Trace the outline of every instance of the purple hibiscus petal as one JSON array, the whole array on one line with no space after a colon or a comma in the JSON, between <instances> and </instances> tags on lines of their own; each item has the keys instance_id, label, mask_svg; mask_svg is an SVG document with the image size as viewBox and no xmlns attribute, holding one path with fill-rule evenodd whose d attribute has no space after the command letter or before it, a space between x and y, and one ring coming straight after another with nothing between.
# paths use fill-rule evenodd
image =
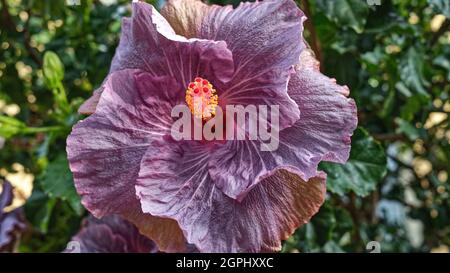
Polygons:
<instances>
[{"instance_id":1,"label":"purple hibiscus petal","mask_svg":"<svg viewBox=\"0 0 450 273\"><path fill-rule=\"evenodd\" d=\"M139 162L146 149L151 138L156 135L165 134L170 126L170 110L174 103L179 103L184 96L186 86L193 77L200 76L208 77L212 82L227 81L233 72L233 63L231 53L224 42L209 41L194 39L189 40L176 35L164 18L152 7L144 3L133 3L133 18L123 20L122 37L111 68L111 73L97 92L79 110L88 114L98 111L99 113L77 124L68 139L67 148L70 166L74 174L75 185L82 198L83 205L97 217L114 213L122 215L137 226L141 232L154 239L162 250L171 251L184 251L185 245L183 236L174 220L157 218L141 212L139 203L134 194L134 181L139 169ZM127 68L140 68L140 71Z\"/></svg>"},{"instance_id":2,"label":"purple hibiscus petal","mask_svg":"<svg viewBox=\"0 0 450 273\"><path fill-rule=\"evenodd\" d=\"M4 212L4 208L10 205L13 199L12 185L6 181L2 184L3 188L0 194L0 252L12 251L21 234L26 228L25 220L24 219L22 210L19 208L9 212Z\"/></svg>"},{"instance_id":3,"label":"purple hibiscus petal","mask_svg":"<svg viewBox=\"0 0 450 273\"><path fill-rule=\"evenodd\" d=\"M345 163L349 157L351 137L357 125L357 112L355 102L347 97L350 90L344 86L337 85L335 80L329 78L320 73L317 62L309 50L304 50L301 55L300 61L296 68L296 73L289 82L289 93L299 106L302 116L294 125L281 131L279 135L279 148L272 152L261 151L261 141L230 141L224 145L218 146L217 150L213 153L209 171L216 185L227 195L240 201L244 199L248 192L254 188L258 183L281 167L297 172L302 179L307 180L316 175L318 165L322 160Z\"/></svg>"},{"instance_id":4,"label":"purple hibiscus petal","mask_svg":"<svg viewBox=\"0 0 450 273\"><path fill-rule=\"evenodd\" d=\"M147 102L138 91L134 77L141 72L137 70L124 70L113 73L105 84L105 88L97 108L96 113L75 125L67 140L67 149L70 167L74 175L75 185L83 198L82 202L95 216L101 217L109 213L117 212L124 204L110 201L115 199L132 200L135 194L127 189L133 187L132 182L128 182L137 174L141 158L147 149L152 137L165 134L170 128L170 124L167 124L147 106ZM169 113L172 107L163 101L158 105ZM148 94L157 94L157 92L148 92Z\"/></svg>"},{"instance_id":5,"label":"purple hibiscus petal","mask_svg":"<svg viewBox=\"0 0 450 273\"><path fill-rule=\"evenodd\" d=\"M22 209L17 209L9 213L4 214L2 219L0 219L0 252L7 251L13 251L16 243L20 238L22 233L26 230L26 226Z\"/></svg>"},{"instance_id":6,"label":"purple hibiscus petal","mask_svg":"<svg viewBox=\"0 0 450 273\"><path fill-rule=\"evenodd\" d=\"M211 178L206 167L209 157L202 144L193 142L177 142L168 138L153 142L153 148L142 158L141 169L136 188L137 194L141 201L143 211L157 216L173 218L177 220L188 242L194 244L202 252L262 252L277 251L281 249L281 240L287 239L297 227L307 222L318 210L324 201L326 188L325 184L326 176L323 172L306 182L294 173L280 169L265 179L252 190L242 202L229 198L216 187Z\"/></svg>"},{"instance_id":7,"label":"purple hibiscus petal","mask_svg":"<svg viewBox=\"0 0 450 273\"><path fill-rule=\"evenodd\" d=\"M167 77L153 77L142 71L129 69L113 72L104 85L104 90L95 113L84 120L75 125L67 141L67 150L70 168L73 173L76 189L81 196L83 205L94 215L100 218L109 214L117 214L121 215L139 227L143 233L153 238L162 250L183 251L185 246L184 239L176 224L173 220L159 219L142 213L137 199L135 195L134 184L139 171L140 161L148 148L151 141L155 136L164 135L170 130L169 118L172 105L165 100L165 94L169 94L178 88L177 82ZM149 81L137 83L135 79L144 79Z\"/></svg>"},{"instance_id":8,"label":"purple hibiscus petal","mask_svg":"<svg viewBox=\"0 0 450 273\"><path fill-rule=\"evenodd\" d=\"M4 208L8 206L12 203L13 197L12 185L8 182L6 181L2 183L2 191L0 194L0 218L2 217Z\"/></svg>"},{"instance_id":9,"label":"purple hibiscus petal","mask_svg":"<svg viewBox=\"0 0 450 273\"><path fill-rule=\"evenodd\" d=\"M98 89L94 90L94 91L91 97L90 97L85 101L83 103L79 108L78 111L80 114L84 114L89 115L95 112L96 107L99 101L104 88L103 87L103 83Z\"/></svg>"},{"instance_id":10,"label":"purple hibiscus petal","mask_svg":"<svg viewBox=\"0 0 450 273\"><path fill-rule=\"evenodd\" d=\"M63 252L73 253L77 252L82 253L153 253L157 252L157 248L154 242L139 233L138 229L133 225L119 216L115 215L111 215L105 217L100 220L90 216L84 220L81 230L73 237L69 247L72 246L76 249L67 249Z\"/></svg>"},{"instance_id":11,"label":"purple hibiscus petal","mask_svg":"<svg viewBox=\"0 0 450 273\"><path fill-rule=\"evenodd\" d=\"M131 19L123 18L121 39L110 68L110 73L126 69L140 69L154 76L170 76L180 84L184 90L176 90L180 96L184 96L184 91L189 83L199 76L207 79L214 84L228 81L233 74L234 66L232 55L225 42L194 39L186 39L185 37L176 35L174 31L166 20L158 13L154 7L145 3L133 3L133 15ZM103 90L103 85L94 92L93 96L80 107L79 112L86 114L93 113Z\"/></svg>"},{"instance_id":12,"label":"purple hibiscus petal","mask_svg":"<svg viewBox=\"0 0 450 273\"><path fill-rule=\"evenodd\" d=\"M290 96L296 101L302 112L302 117L294 126L281 132L281 136L285 143L298 148L295 153L297 157L302 154L308 154L313 158L340 163L345 163L348 159L350 151L351 137L358 124L356 103L353 99L348 98L350 91L348 87L338 85L334 79L331 79L320 73L318 61L314 58L313 54L309 49L302 52L296 74L291 79L288 87ZM304 171L307 175L312 172Z\"/></svg>"},{"instance_id":13,"label":"purple hibiscus petal","mask_svg":"<svg viewBox=\"0 0 450 273\"><path fill-rule=\"evenodd\" d=\"M252 3L242 3L235 9L230 7L208 6L196 0L174 0L167 3L163 8L162 13L180 34L218 41L224 40L232 52L235 66L235 72L231 80L226 83L220 83L216 86L219 97L219 104L224 110L226 105L278 105L280 109L280 128L290 127L300 117L300 111L296 103L289 96L287 92L287 84L294 65L298 63L299 54L304 47L302 41L303 23L306 18L303 13L292 0L277 0Z\"/></svg>"},{"instance_id":14,"label":"purple hibiscus petal","mask_svg":"<svg viewBox=\"0 0 450 273\"><path fill-rule=\"evenodd\" d=\"M208 5L198 0L168 0L161 10L161 13L168 21L177 34L181 35L188 38L195 38L199 36L199 32L202 26L204 19L212 9L218 9L217 15L221 15L226 16L233 8L229 6ZM222 22L224 17L220 16L217 18L218 22Z\"/></svg>"}]
</instances>

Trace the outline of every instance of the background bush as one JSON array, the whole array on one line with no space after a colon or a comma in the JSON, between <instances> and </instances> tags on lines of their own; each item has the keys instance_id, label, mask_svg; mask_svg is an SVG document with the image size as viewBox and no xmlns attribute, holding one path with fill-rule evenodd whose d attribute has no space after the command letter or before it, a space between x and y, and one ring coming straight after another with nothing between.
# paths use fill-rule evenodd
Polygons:
<instances>
[{"instance_id":1,"label":"background bush","mask_svg":"<svg viewBox=\"0 0 450 273\"><path fill-rule=\"evenodd\" d=\"M308 16L305 35L320 61L323 73L350 87L352 96L358 104L359 127L353 136L351 158L344 166L328 163L320 166L329 173L327 201L310 223L299 229L284 245L284 252L364 252L369 241L379 241L382 252L429 251L448 251L450 243L449 207L450 137L449 117L450 111L450 3L446 0L401 0L383 1L378 5L376 0L303 0L298 2ZM63 250L70 238L79 228L81 219L87 214L74 188L65 153L65 140L73 124L83 117L77 114L76 109L104 79L119 39L120 18L130 14L129 1L81 0L81 5L69 6L62 0L0 0L1 15L0 44L0 137L0 175L10 180L17 187L15 207L23 205L30 228L21 241L18 251L25 252L39 251L56 252ZM209 2L237 5L240 1L214 0ZM159 6L165 1L146 1Z\"/></svg>"}]
</instances>

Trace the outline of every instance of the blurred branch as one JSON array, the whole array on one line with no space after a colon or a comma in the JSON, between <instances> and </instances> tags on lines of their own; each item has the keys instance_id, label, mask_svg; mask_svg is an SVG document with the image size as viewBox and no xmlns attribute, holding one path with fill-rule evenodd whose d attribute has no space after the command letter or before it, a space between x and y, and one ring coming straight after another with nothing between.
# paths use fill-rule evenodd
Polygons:
<instances>
[{"instance_id":1,"label":"blurred branch","mask_svg":"<svg viewBox=\"0 0 450 273\"><path fill-rule=\"evenodd\" d=\"M37 65L42 66L42 61L35 49L30 45L30 39L31 39L29 31L29 21L31 17L31 15L30 10L27 10L27 11L29 15L24 27L23 33L24 45L26 49L30 56ZM2 6L2 23L6 28L8 30L11 32L15 33L20 34L17 30L16 24L14 22L9 12L9 8L8 4L6 0L1 0Z\"/></svg>"},{"instance_id":2,"label":"blurred branch","mask_svg":"<svg viewBox=\"0 0 450 273\"><path fill-rule=\"evenodd\" d=\"M343 208L348 211L349 214L352 219L353 225L353 229L351 234L351 238L352 242L355 246L359 245L362 242L360 234L360 229L361 225L364 221L363 216L360 212L360 209L356 206L357 201L357 197L354 192L350 192L348 195L349 199L346 201L340 198L334 199L337 203L337 205Z\"/></svg>"},{"instance_id":3,"label":"blurred branch","mask_svg":"<svg viewBox=\"0 0 450 273\"><path fill-rule=\"evenodd\" d=\"M430 43L431 45L432 46L433 46L438 42L440 37L446 33L444 32L450 31L450 19L447 18L444 22L441 27L433 36Z\"/></svg>"},{"instance_id":4,"label":"blurred branch","mask_svg":"<svg viewBox=\"0 0 450 273\"><path fill-rule=\"evenodd\" d=\"M377 218L376 211L378 203L380 200L380 195L377 189L370 195L370 204L371 202L370 211L370 221L372 224L376 224L377 222Z\"/></svg>"},{"instance_id":5,"label":"blurred branch","mask_svg":"<svg viewBox=\"0 0 450 273\"><path fill-rule=\"evenodd\" d=\"M347 207L353 221L354 227L353 233L352 236L352 243L356 245L357 245L361 242L360 229L360 225L362 221L361 217L360 212L356 205L356 200L357 198L354 192L351 192L349 198L350 196L350 201Z\"/></svg>"},{"instance_id":6,"label":"blurred branch","mask_svg":"<svg viewBox=\"0 0 450 273\"><path fill-rule=\"evenodd\" d=\"M51 132L60 131L64 130L65 128L61 126L50 126L48 127L28 127L21 130L21 133L26 134L45 133Z\"/></svg>"},{"instance_id":7,"label":"blurred branch","mask_svg":"<svg viewBox=\"0 0 450 273\"><path fill-rule=\"evenodd\" d=\"M321 63L322 63L322 55L320 42L315 28L313 23L311 10L310 5L308 0L302 0L304 1L296 0L297 3L301 8L304 12L307 18L308 18L305 23L306 28L310 34L311 38L310 41L312 50L313 50L316 56L317 60Z\"/></svg>"},{"instance_id":8,"label":"blurred branch","mask_svg":"<svg viewBox=\"0 0 450 273\"><path fill-rule=\"evenodd\" d=\"M30 42L31 44L31 38L29 30L29 24L31 16L31 10L29 9L28 8L27 12L29 15L27 21L26 21L23 33L24 33L24 44L28 52L33 60L40 66L43 64L41 59L35 49L31 47Z\"/></svg>"},{"instance_id":9,"label":"blurred branch","mask_svg":"<svg viewBox=\"0 0 450 273\"><path fill-rule=\"evenodd\" d=\"M373 134L373 136L376 140L381 141L393 141L404 140L405 138L406 137L402 134L391 133L387 133L385 134Z\"/></svg>"},{"instance_id":10,"label":"blurred branch","mask_svg":"<svg viewBox=\"0 0 450 273\"><path fill-rule=\"evenodd\" d=\"M6 28L10 30L15 31L15 25L9 13L8 6L6 0L1 0L2 6L2 12L1 10L2 18L1 16L2 25L6 27Z\"/></svg>"}]
</instances>

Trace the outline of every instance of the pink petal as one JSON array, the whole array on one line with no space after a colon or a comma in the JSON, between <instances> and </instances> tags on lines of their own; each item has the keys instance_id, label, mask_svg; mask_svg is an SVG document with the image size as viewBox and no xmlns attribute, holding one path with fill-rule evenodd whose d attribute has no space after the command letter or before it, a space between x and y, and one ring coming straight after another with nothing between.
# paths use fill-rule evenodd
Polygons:
<instances>
[{"instance_id":1,"label":"pink petal","mask_svg":"<svg viewBox=\"0 0 450 273\"><path fill-rule=\"evenodd\" d=\"M296 102L302 114L299 120L291 127L285 129L280 132L278 149L273 152L267 152L261 151L261 141L229 141L225 144L217 147L216 151L212 154L209 172L215 184L228 196L239 201L243 200L249 192L265 178L280 168L286 168L299 174L302 179L307 180L316 175L318 164L324 160L345 163L349 156L351 137L357 125L357 113L356 106L353 100L346 97L349 91L347 87L337 85L335 81L323 75L319 71L317 62L308 50L303 50L296 73L289 82L289 94Z\"/></svg>"},{"instance_id":2,"label":"pink petal","mask_svg":"<svg viewBox=\"0 0 450 273\"><path fill-rule=\"evenodd\" d=\"M300 63L296 75L292 77L289 83L289 94L298 104L302 112L302 117L293 127L281 132L282 136L286 143L299 148L295 154L308 154L319 159L341 163L345 163L348 159L350 151L351 137L358 124L356 104L353 99L347 98L349 91L348 87L336 84L336 80L330 78L320 73L319 68L310 50L306 50L301 54Z\"/></svg>"},{"instance_id":3,"label":"pink petal","mask_svg":"<svg viewBox=\"0 0 450 273\"><path fill-rule=\"evenodd\" d=\"M194 0L172 0L163 8L162 13L179 33L193 37L218 41L225 41L232 52L235 66L235 74L228 83L218 83L216 87L219 97L219 104L224 110L226 105L278 105L280 109L280 122L281 128L289 127L299 118L300 112L296 104L287 93L287 83L289 79L292 67L297 63L301 50L305 47L302 42L303 22L306 18L303 13L292 0L277 0L252 3L248 2L242 3L235 10L231 6L221 7L215 5L209 6Z\"/></svg>"},{"instance_id":4,"label":"pink petal","mask_svg":"<svg viewBox=\"0 0 450 273\"><path fill-rule=\"evenodd\" d=\"M194 244L202 252L263 252L280 250L282 241L293 233L296 228L305 223L316 213L323 202L325 197L325 184L326 174L317 172L317 177L311 179L307 182L301 179L297 174L284 170L278 170L255 187L242 202L231 199L221 192L212 181L205 166L208 161L208 155L204 148L201 144L193 142L177 142L166 138L152 143L153 148L144 157L141 164L141 169L136 187L137 194L141 202L143 211L157 216L171 218L177 220L188 242Z\"/></svg>"},{"instance_id":5,"label":"pink petal","mask_svg":"<svg viewBox=\"0 0 450 273\"><path fill-rule=\"evenodd\" d=\"M78 242L80 247L79 251L83 253L153 253L158 251L154 243L146 237L140 234L136 227L122 218L116 215L111 215L98 220L91 216L84 220L82 229L72 238L72 241Z\"/></svg>"},{"instance_id":6,"label":"pink petal","mask_svg":"<svg viewBox=\"0 0 450 273\"><path fill-rule=\"evenodd\" d=\"M105 83L104 90L95 113L75 126L67 140L67 149L69 164L74 176L75 185L84 205L96 218L111 214L119 214L136 225L146 235L152 237L162 250L181 251L185 248L184 238L175 222L157 218L142 212L135 194L134 186L140 167L140 162L152 139L156 136L168 133L171 127L166 118L170 118L171 104L164 100L163 94L170 93L166 90L173 90L177 88L176 82L167 78L154 77L150 79L144 72L137 70L122 70L112 74ZM150 80L151 84L141 83L137 84L135 78L142 78ZM156 102L158 107L149 107ZM161 116L162 111L167 114Z\"/></svg>"},{"instance_id":7,"label":"pink petal","mask_svg":"<svg viewBox=\"0 0 450 273\"><path fill-rule=\"evenodd\" d=\"M184 89L196 77L200 76L207 79L214 84L230 79L234 70L234 66L231 52L227 48L226 42L220 41L211 41L195 39L190 39L177 35L166 20L156 10L153 6L141 2L133 4L133 15L132 19L124 18L122 26L122 33L120 42L111 65L110 73L126 69L140 69L154 76L168 76L174 78ZM81 113L92 113L98 99L102 92L100 87L94 94L94 98L89 99L80 109Z\"/></svg>"}]
</instances>

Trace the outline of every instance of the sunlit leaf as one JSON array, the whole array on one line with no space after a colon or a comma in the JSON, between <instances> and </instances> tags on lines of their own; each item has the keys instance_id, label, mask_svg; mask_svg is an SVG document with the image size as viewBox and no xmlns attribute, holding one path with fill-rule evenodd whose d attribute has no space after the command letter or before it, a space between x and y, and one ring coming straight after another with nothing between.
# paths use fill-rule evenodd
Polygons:
<instances>
[{"instance_id":1,"label":"sunlit leaf","mask_svg":"<svg viewBox=\"0 0 450 273\"><path fill-rule=\"evenodd\" d=\"M408 52L403 58L400 63L400 67L399 67L401 79L402 79L404 84L414 93L418 94L425 98L429 98L429 94L425 88L430 84L425 79L423 73L423 65L424 65L422 56L418 53L414 47L411 47Z\"/></svg>"},{"instance_id":2,"label":"sunlit leaf","mask_svg":"<svg viewBox=\"0 0 450 273\"><path fill-rule=\"evenodd\" d=\"M46 170L43 175L41 179L41 184L44 191L49 197L54 198L59 198L63 200L68 202L73 209L80 215L83 211L79 196L76 191L74 186L72 174L68 166L68 162L65 154L60 154L57 158L49 163Z\"/></svg>"},{"instance_id":3,"label":"sunlit leaf","mask_svg":"<svg viewBox=\"0 0 450 273\"><path fill-rule=\"evenodd\" d=\"M320 8L324 10L328 18L333 21L341 27L347 26L353 29L358 33L362 33L364 29L369 11L369 6L365 1L357 0L336 0L332 1L324 0L320 0L316 2Z\"/></svg>"}]
</instances>

